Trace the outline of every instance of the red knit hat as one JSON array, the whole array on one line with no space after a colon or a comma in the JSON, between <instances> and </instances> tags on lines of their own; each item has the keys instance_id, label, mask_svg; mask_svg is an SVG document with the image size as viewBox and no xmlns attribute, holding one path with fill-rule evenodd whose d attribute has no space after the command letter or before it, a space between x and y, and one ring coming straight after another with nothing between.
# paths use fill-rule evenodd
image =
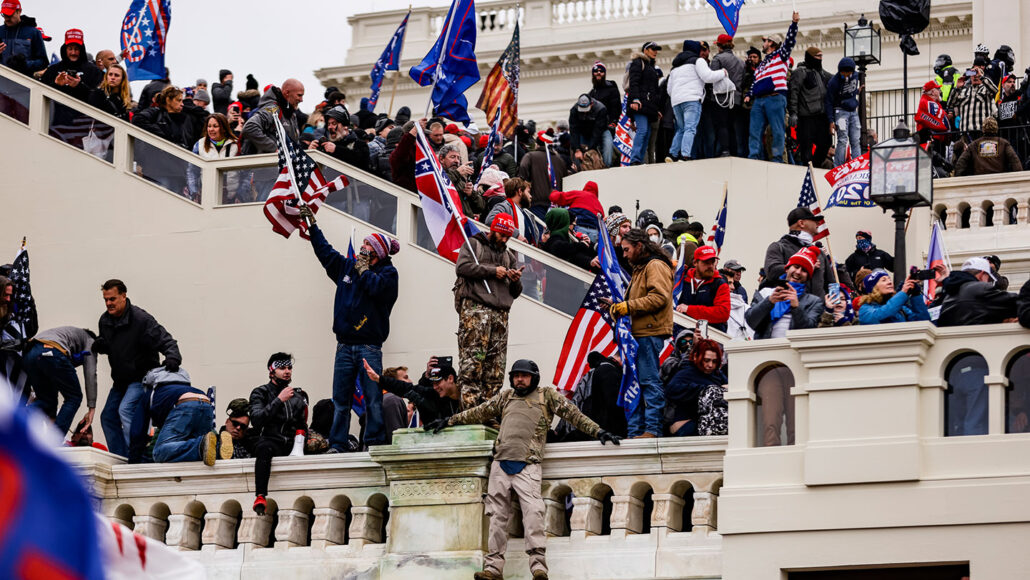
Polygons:
<instances>
[{"instance_id":1,"label":"red knit hat","mask_svg":"<svg viewBox=\"0 0 1030 580\"><path fill-rule=\"evenodd\" d=\"M807 272L810 279L813 276L816 263L820 255L820 251L818 247L813 246L809 246L800 250L789 259L787 263L788 267L793 264L799 266Z\"/></svg>"}]
</instances>

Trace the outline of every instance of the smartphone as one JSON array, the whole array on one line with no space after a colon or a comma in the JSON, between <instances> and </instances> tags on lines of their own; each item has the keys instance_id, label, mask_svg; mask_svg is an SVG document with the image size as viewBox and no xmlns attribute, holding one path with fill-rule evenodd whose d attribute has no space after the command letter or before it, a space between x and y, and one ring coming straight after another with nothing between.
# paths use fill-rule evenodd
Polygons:
<instances>
[{"instance_id":1,"label":"smartphone","mask_svg":"<svg viewBox=\"0 0 1030 580\"><path fill-rule=\"evenodd\" d=\"M708 320L698 320L696 328L701 338L706 339L709 337L708 328Z\"/></svg>"},{"instance_id":2,"label":"smartphone","mask_svg":"<svg viewBox=\"0 0 1030 580\"><path fill-rule=\"evenodd\" d=\"M435 356L436 360L436 368L449 367L453 366L453 356Z\"/></svg>"},{"instance_id":3,"label":"smartphone","mask_svg":"<svg viewBox=\"0 0 1030 580\"><path fill-rule=\"evenodd\" d=\"M831 302L836 303L840 300L840 283L829 283L828 288L828 295L830 296Z\"/></svg>"},{"instance_id":4,"label":"smartphone","mask_svg":"<svg viewBox=\"0 0 1030 580\"><path fill-rule=\"evenodd\" d=\"M917 281L933 280L936 276L935 270L931 269L920 270L913 266L910 270L909 277Z\"/></svg>"},{"instance_id":5,"label":"smartphone","mask_svg":"<svg viewBox=\"0 0 1030 580\"><path fill-rule=\"evenodd\" d=\"M787 289L788 288L788 284L786 280L776 280L774 284L775 287L783 289Z\"/></svg>"}]
</instances>

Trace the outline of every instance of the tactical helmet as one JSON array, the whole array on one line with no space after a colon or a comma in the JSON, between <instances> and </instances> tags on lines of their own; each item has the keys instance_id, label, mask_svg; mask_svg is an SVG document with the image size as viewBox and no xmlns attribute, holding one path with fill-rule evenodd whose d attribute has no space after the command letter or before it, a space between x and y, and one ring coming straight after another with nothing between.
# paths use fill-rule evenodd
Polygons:
<instances>
[{"instance_id":1,"label":"tactical helmet","mask_svg":"<svg viewBox=\"0 0 1030 580\"><path fill-rule=\"evenodd\" d=\"M526 359L518 359L512 366L509 372L509 380L512 387L514 389L513 375L516 373L525 373L532 376L530 388L532 389L538 387L540 380L540 375L538 366L534 361Z\"/></svg>"}]
</instances>

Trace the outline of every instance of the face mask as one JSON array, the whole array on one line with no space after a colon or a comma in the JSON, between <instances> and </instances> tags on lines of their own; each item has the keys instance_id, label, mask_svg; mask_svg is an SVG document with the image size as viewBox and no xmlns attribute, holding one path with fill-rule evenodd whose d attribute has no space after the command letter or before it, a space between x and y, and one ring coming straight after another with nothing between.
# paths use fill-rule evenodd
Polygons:
<instances>
[{"instance_id":1,"label":"face mask","mask_svg":"<svg viewBox=\"0 0 1030 580\"><path fill-rule=\"evenodd\" d=\"M805 231L800 231L797 237L806 245L811 245L814 241L813 235Z\"/></svg>"},{"instance_id":2,"label":"face mask","mask_svg":"<svg viewBox=\"0 0 1030 580\"><path fill-rule=\"evenodd\" d=\"M325 125L324 121L318 121L315 126L317 127L315 128L321 129L325 127Z\"/></svg>"},{"instance_id":3,"label":"face mask","mask_svg":"<svg viewBox=\"0 0 1030 580\"><path fill-rule=\"evenodd\" d=\"M657 243L661 242L660 241L660 237L657 235L650 235L649 238L652 242Z\"/></svg>"},{"instance_id":4,"label":"face mask","mask_svg":"<svg viewBox=\"0 0 1030 580\"><path fill-rule=\"evenodd\" d=\"M871 241L863 238L857 240L856 247L863 252L867 252L871 249L872 245Z\"/></svg>"}]
</instances>

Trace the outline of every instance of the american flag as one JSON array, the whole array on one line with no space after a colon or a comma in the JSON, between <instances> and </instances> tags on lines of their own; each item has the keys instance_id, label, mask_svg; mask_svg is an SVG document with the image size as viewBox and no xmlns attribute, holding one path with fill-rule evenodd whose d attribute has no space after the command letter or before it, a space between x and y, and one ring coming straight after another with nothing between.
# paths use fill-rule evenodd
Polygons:
<instances>
[{"instance_id":1,"label":"american flag","mask_svg":"<svg viewBox=\"0 0 1030 580\"><path fill-rule=\"evenodd\" d=\"M312 212L316 212L328 194L346 187L349 183L346 177L342 175L330 182L326 181L316 163L302 150L298 151L291 140L287 138L277 118L280 141L278 152L280 173L269 194L264 206L264 214L272 225L274 231L287 238L295 231L299 230L301 237L308 239L307 224L299 217L299 207L302 203L311 207ZM296 185L305 184L299 198L291 178L291 166Z\"/></svg>"},{"instance_id":2,"label":"american flag","mask_svg":"<svg viewBox=\"0 0 1030 580\"><path fill-rule=\"evenodd\" d=\"M607 357L615 353L619 347L615 341L613 328L614 324L606 308L600 303L600 299L610 299L611 295L602 274L598 274L591 285L567 332L562 348L553 382L558 390L570 396L575 387L587 368L587 358L590 352L597 351Z\"/></svg>"},{"instance_id":3,"label":"american flag","mask_svg":"<svg viewBox=\"0 0 1030 580\"><path fill-rule=\"evenodd\" d=\"M673 275L673 284L672 299L675 307L678 305L685 277L687 271L686 264L693 257L688 258L685 254L685 242L678 247L678 263Z\"/></svg>"},{"instance_id":4,"label":"american flag","mask_svg":"<svg viewBox=\"0 0 1030 580\"><path fill-rule=\"evenodd\" d=\"M499 130L500 116L500 107L498 107L497 115L495 115L487 141L486 147L483 160L481 164L480 172L475 185L478 186L486 169L493 163L494 151L493 145L502 140Z\"/></svg>"},{"instance_id":5,"label":"american flag","mask_svg":"<svg viewBox=\"0 0 1030 580\"><path fill-rule=\"evenodd\" d=\"M636 367L638 343L631 333L631 320L629 316L623 316L615 321L615 337L624 365L618 403L624 410L627 417L631 415L640 403L640 387ZM609 236L599 235L598 252L601 269L614 303L624 301L629 284L617 260ZM599 230L604 232L604 223L598 215Z\"/></svg>"},{"instance_id":6,"label":"american flag","mask_svg":"<svg viewBox=\"0 0 1030 580\"><path fill-rule=\"evenodd\" d=\"M363 369L356 373L355 382L355 389L352 398L352 410L359 416L363 416L365 412L365 404L362 386L362 377L365 373ZM351 236L348 247L347 255L347 259L356 261L357 255L354 248L354 229L352 228Z\"/></svg>"},{"instance_id":7,"label":"american flag","mask_svg":"<svg viewBox=\"0 0 1030 580\"><path fill-rule=\"evenodd\" d=\"M727 210L727 194L724 190L724 198L722 206L716 217L715 223L712 228L712 234L708 237L708 241L716 248L717 252L721 252L721 247L724 242L726 230Z\"/></svg>"},{"instance_id":8,"label":"american flag","mask_svg":"<svg viewBox=\"0 0 1030 580\"><path fill-rule=\"evenodd\" d=\"M630 124L630 119L627 110L627 97L624 96L622 107L622 113L616 126L614 146L620 155L621 159L621 165L626 166L630 165L630 159L632 152L632 145L635 133Z\"/></svg>"},{"instance_id":9,"label":"american flag","mask_svg":"<svg viewBox=\"0 0 1030 580\"><path fill-rule=\"evenodd\" d=\"M821 211L821 205L816 194L813 178L812 170L809 168L802 186L797 207L808 207L814 215L819 216ZM830 234L826 221L823 220L819 222L818 232L813 236L814 242L826 237Z\"/></svg>"},{"instance_id":10,"label":"american flag","mask_svg":"<svg viewBox=\"0 0 1030 580\"><path fill-rule=\"evenodd\" d=\"M552 190L558 190L558 183L557 178L552 162L551 157L550 146L547 144L544 145L546 155L548 172L549 179L550 185Z\"/></svg>"},{"instance_id":11,"label":"american flag","mask_svg":"<svg viewBox=\"0 0 1030 580\"><path fill-rule=\"evenodd\" d=\"M518 23L516 23L511 41L486 79L482 93L476 106L487 114L487 121L492 125L497 117L501 117L501 122L499 128L501 134L508 137L512 135L518 120L517 106L520 69L520 36Z\"/></svg>"},{"instance_id":12,"label":"american flag","mask_svg":"<svg viewBox=\"0 0 1030 580\"><path fill-rule=\"evenodd\" d=\"M15 344L21 344L33 337L38 330L38 315L31 289L29 271L29 258L27 250L23 246L13 262L10 277L13 287L12 301L10 306L12 314L6 326L0 330L0 341ZM27 394L28 377L23 368L20 350L6 350L0 350L0 374L6 377L18 394Z\"/></svg>"}]
</instances>

